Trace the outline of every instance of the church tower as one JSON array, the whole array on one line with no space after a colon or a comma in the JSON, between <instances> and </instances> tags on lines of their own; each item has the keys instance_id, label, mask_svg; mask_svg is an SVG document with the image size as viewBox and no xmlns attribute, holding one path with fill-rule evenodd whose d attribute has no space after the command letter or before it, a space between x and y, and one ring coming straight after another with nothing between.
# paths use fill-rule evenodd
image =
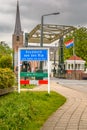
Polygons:
<instances>
[{"instance_id":1,"label":"church tower","mask_svg":"<svg viewBox=\"0 0 87 130\"><path fill-rule=\"evenodd\" d=\"M14 52L13 58L14 70L14 72L17 68L18 64L18 48L23 47L23 32L21 28L20 14L19 5L19 1L17 1L16 17L15 26L13 37L12 35L12 48Z\"/></svg>"}]
</instances>

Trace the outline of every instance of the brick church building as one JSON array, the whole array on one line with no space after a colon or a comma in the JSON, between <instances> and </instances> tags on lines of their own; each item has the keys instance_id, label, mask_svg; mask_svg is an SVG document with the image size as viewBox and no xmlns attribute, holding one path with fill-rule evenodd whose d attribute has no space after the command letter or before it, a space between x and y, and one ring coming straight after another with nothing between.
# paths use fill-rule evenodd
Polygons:
<instances>
[{"instance_id":1,"label":"brick church building","mask_svg":"<svg viewBox=\"0 0 87 130\"><path fill-rule=\"evenodd\" d=\"M19 47L23 47L24 46L23 43L23 32L21 28L20 14L19 5L19 1L17 1L17 5L16 14L16 18L15 25L14 32L12 36L12 43L13 55L13 59L14 71L16 71L18 66L18 49Z\"/></svg>"}]
</instances>

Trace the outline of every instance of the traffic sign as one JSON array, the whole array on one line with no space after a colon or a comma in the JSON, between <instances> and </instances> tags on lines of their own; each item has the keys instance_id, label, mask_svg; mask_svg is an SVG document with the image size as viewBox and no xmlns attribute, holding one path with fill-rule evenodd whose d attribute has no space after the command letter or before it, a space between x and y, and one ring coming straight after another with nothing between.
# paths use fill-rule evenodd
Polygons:
<instances>
[{"instance_id":1,"label":"traffic sign","mask_svg":"<svg viewBox=\"0 0 87 130\"><path fill-rule=\"evenodd\" d=\"M44 77L48 77L48 74L46 73L39 73L27 72L21 72L20 75L20 77L42 77L40 78Z\"/></svg>"},{"instance_id":2,"label":"traffic sign","mask_svg":"<svg viewBox=\"0 0 87 130\"><path fill-rule=\"evenodd\" d=\"M20 83L22 84L26 84L30 83L28 84L35 82L33 81L30 82L29 79L30 78L23 78L26 77L35 77L36 82L38 79L38 84L48 84L48 93L50 93L50 80L49 82L50 78L50 71L49 56L49 48L40 47L36 48L37 47L33 48L30 48L26 47L28 48L22 47L24 48L18 48L18 91L20 94ZM30 63L34 63L31 61L36 61L34 62L40 61L37 63L43 63L41 62L46 63L42 61L46 61L47 64L42 64L44 65L43 68L44 68L45 65L46 69L47 67L47 73L42 71L43 72L22 72L22 67L21 69L20 63L23 63L25 60L28 64L30 61ZM46 82L45 80L46 77ZM31 65L32 68L32 64ZM37 67L36 65L35 67ZM41 80L42 79L44 80Z\"/></svg>"},{"instance_id":3,"label":"traffic sign","mask_svg":"<svg viewBox=\"0 0 87 130\"><path fill-rule=\"evenodd\" d=\"M33 60L39 61L43 61L48 60L48 50L46 49L41 49L43 50L39 49L29 49L31 50L28 49L24 50L26 49L22 49L21 51L20 49L20 60L23 61L28 61L32 60L35 61Z\"/></svg>"}]
</instances>

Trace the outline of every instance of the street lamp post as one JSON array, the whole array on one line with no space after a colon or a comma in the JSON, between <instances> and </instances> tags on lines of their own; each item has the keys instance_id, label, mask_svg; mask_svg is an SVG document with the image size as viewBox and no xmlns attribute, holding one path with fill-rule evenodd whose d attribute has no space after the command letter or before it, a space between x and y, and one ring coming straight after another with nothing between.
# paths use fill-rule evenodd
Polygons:
<instances>
[{"instance_id":1,"label":"street lamp post","mask_svg":"<svg viewBox=\"0 0 87 130\"><path fill-rule=\"evenodd\" d=\"M44 16L55 15L57 15L61 13L59 12L54 12L56 13L45 14L41 16L41 37L40 41L41 39L40 43L40 47L43 47L43 24ZM42 70L43 69L42 66L42 62L40 62L40 69Z\"/></svg>"},{"instance_id":2,"label":"street lamp post","mask_svg":"<svg viewBox=\"0 0 87 130\"><path fill-rule=\"evenodd\" d=\"M59 13L61 12L57 12L55 13L45 14L41 16L41 37L40 46L43 47L43 24L44 16L55 15L61 14Z\"/></svg>"}]
</instances>

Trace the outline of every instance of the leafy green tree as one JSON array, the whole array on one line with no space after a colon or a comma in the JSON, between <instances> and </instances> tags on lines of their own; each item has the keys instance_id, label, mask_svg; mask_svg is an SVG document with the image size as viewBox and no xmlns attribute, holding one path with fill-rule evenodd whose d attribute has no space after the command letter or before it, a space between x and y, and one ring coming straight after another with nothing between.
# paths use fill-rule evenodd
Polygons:
<instances>
[{"instance_id":1,"label":"leafy green tree","mask_svg":"<svg viewBox=\"0 0 87 130\"><path fill-rule=\"evenodd\" d=\"M81 28L79 29L74 33L75 41L75 49L76 55L77 55L82 58L82 59L86 61L87 64L87 28Z\"/></svg>"},{"instance_id":2,"label":"leafy green tree","mask_svg":"<svg viewBox=\"0 0 87 130\"><path fill-rule=\"evenodd\" d=\"M11 55L12 53L12 49L6 44L1 44L0 42L0 58L4 55Z\"/></svg>"},{"instance_id":3,"label":"leafy green tree","mask_svg":"<svg viewBox=\"0 0 87 130\"><path fill-rule=\"evenodd\" d=\"M3 43L2 41L0 44L0 67L3 68L12 68L12 50L8 45Z\"/></svg>"},{"instance_id":4,"label":"leafy green tree","mask_svg":"<svg viewBox=\"0 0 87 130\"><path fill-rule=\"evenodd\" d=\"M69 40L73 38L74 38L74 42L75 46L74 45L75 50L75 54L80 57L84 60L86 61L86 65L87 63L87 28L83 27L82 27L78 29L77 29L72 33L69 34L69 36L68 34L64 40L64 42ZM73 55L73 47L66 49L68 48L64 47L64 59L66 59Z\"/></svg>"}]
</instances>

